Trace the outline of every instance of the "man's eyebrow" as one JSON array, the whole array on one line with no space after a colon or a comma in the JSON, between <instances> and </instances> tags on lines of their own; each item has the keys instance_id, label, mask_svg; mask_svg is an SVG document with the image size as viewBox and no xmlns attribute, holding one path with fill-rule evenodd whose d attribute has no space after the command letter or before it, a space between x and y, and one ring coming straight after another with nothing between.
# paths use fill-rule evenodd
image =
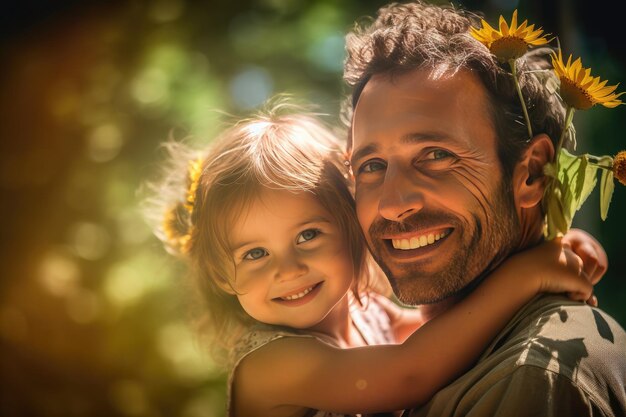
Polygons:
<instances>
[{"instance_id":1,"label":"man's eyebrow","mask_svg":"<svg viewBox=\"0 0 626 417\"><path fill-rule=\"evenodd\" d=\"M350 160L351 165L354 165L356 161L360 160L361 159L370 154L374 153L378 150L378 146L375 144L370 144L368 145L363 147L354 152Z\"/></svg>"},{"instance_id":2,"label":"man's eyebrow","mask_svg":"<svg viewBox=\"0 0 626 417\"><path fill-rule=\"evenodd\" d=\"M440 132L421 132L419 133L411 133L404 135L401 139L401 143L407 144L411 144L425 141L440 142L446 140L450 138L447 134Z\"/></svg>"},{"instance_id":3,"label":"man's eyebrow","mask_svg":"<svg viewBox=\"0 0 626 417\"><path fill-rule=\"evenodd\" d=\"M421 132L419 133L409 133L402 136L400 142L404 144L413 144L426 141L439 142L449 139L449 135L439 132ZM370 144L363 147L354 152L350 161L352 166L357 161L379 150L377 144Z\"/></svg>"}]
</instances>

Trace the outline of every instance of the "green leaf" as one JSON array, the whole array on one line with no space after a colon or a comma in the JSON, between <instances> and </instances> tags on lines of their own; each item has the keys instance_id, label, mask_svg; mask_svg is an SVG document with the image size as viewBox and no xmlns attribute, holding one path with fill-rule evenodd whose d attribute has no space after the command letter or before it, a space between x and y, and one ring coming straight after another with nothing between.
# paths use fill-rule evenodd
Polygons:
<instances>
[{"instance_id":1,"label":"green leaf","mask_svg":"<svg viewBox=\"0 0 626 417\"><path fill-rule=\"evenodd\" d=\"M570 154L567 150L562 149L559 155L559 171L558 175L561 180L564 190L563 201L564 207L567 212L573 218L574 213L579 210L590 194L593 190L597 182L597 166L590 164L586 155L581 155L577 156Z\"/></svg>"},{"instance_id":2,"label":"green leaf","mask_svg":"<svg viewBox=\"0 0 626 417\"><path fill-rule=\"evenodd\" d=\"M569 228L571 222L571 218L565 210L563 206L561 184L555 181L552 187L548 189L544 199L546 203L546 227L545 235L548 240L552 240L560 234L565 234Z\"/></svg>"},{"instance_id":3,"label":"green leaf","mask_svg":"<svg viewBox=\"0 0 626 417\"><path fill-rule=\"evenodd\" d=\"M603 221L607 218L609 207L612 197L614 189L613 171L609 170L603 170L601 178L600 195L600 203L601 217Z\"/></svg>"}]
</instances>

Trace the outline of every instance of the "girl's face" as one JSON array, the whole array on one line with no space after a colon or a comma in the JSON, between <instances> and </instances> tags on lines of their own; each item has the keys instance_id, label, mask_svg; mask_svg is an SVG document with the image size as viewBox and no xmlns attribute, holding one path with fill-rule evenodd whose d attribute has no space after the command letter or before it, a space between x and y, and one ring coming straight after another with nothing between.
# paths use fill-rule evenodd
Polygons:
<instances>
[{"instance_id":1,"label":"girl's face","mask_svg":"<svg viewBox=\"0 0 626 417\"><path fill-rule=\"evenodd\" d=\"M347 294L353 279L354 269L346 239L341 233L332 215L309 192L293 193L283 190L265 189L233 225L229 239L236 267L236 273L233 285L240 303L246 312L257 320L265 323L303 329L310 329L321 323Z\"/></svg>"}]
</instances>

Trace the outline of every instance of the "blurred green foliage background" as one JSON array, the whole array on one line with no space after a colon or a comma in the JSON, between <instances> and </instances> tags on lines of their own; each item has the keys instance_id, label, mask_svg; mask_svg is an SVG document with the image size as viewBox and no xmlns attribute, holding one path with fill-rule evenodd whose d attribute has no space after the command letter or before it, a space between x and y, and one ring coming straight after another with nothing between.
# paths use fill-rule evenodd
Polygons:
<instances>
[{"instance_id":1,"label":"blurred green foliage background","mask_svg":"<svg viewBox=\"0 0 626 417\"><path fill-rule=\"evenodd\" d=\"M2 219L0 301L0 415L5 416L163 416L204 417L225 415L225 382L223 373L202 351L188 328L183 268L167 256L142 217L138 203L141 184L155 176L164 154L158 145L167 138L193 136L196 143L207 143L224 121L217 109L233 115L245 114L273 94L286 92L315 103L336 123L342 95L347 91L341 80L344 34L363 16L372 16L385 1L364 0L324 1L274 0L216 1L163 0L46 2L29 0L9 5L0 18L0 215ZM502 0L462 2L467 9L482 10L493 24L501 12L509 17L513 9L559 38L565 52L582 56L584 64L612 83L626 80L624 53L618 18L613 10L585 7L580 3ZM607 222L600 222L597 192L589 200L574 224L593 233L607 250L611 268L596 289L602 308L626 325L625 238L626 189L618 185ZM623 136L624 107L613 110L598 108L575 114L580 151L610 155L625 147Z\"/></svg>"}]
</instances>

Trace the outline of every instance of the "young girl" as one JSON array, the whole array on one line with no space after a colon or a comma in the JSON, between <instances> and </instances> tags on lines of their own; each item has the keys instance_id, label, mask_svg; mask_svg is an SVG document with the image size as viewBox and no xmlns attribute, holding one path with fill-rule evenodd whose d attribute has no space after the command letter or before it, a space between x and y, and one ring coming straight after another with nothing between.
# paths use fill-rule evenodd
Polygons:
<instances>
[{"instance_id":1,"label":"young girl","mask_svg":"<svg viewBox=\"0 0 626 417\"><path fill-rule=\"evenodd\" d=\"M161 235L169 248L188 259L207 310L206 320L215 344L219 342L230 352L229 416L329 416L397 410L423 403L439 389L466 370L517 310L540 292L566 292L575 300L586 300L591 295L592 285L581 270L580 259L559 243L549 242L509 258L466 298L449 311L423 325L417 309L402 309L376 291L376 275L371 268L351 196L349 170L335 137L311 114L293 114L295 109L283 104L266 114L239 123L224 132L200 158L191 160L186 185L169 179L157 190L164 196L178 185L184 196L167 213ZM575 245L594 243L590 237L575 239ZM432 243L447 239L439 234Z\"/></svg>"}]
</instances>

